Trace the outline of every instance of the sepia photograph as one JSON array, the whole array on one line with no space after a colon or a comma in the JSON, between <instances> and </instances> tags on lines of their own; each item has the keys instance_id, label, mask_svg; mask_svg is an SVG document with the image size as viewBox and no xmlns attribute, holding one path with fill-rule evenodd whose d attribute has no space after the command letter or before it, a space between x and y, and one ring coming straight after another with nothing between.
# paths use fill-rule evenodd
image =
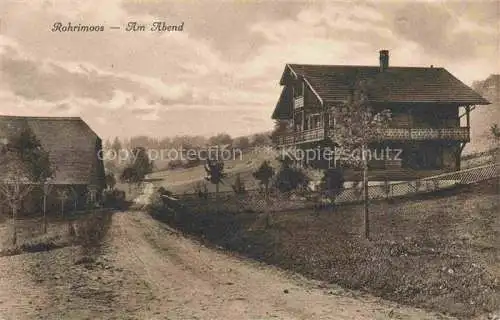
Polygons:
<instances>
[{"instance_id":1,"label":"sepia photograph","mask_svg":"<svg viewBox=\"0 0 500 320\"><path fill-rule=\"evenodd\" d=\"M0 320L62 319L171 320L348 320L500 320L500 0L359 0L0 0Z\"/></svg>"}]
</instances>

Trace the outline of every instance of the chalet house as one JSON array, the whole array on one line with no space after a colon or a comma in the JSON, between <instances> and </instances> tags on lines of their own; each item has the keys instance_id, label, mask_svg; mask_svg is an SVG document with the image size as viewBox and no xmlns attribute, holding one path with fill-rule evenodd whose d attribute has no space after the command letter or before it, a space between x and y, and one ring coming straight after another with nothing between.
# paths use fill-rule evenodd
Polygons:
<instances>
[{"instance_id":1,"label":"chalet house","mask_svg":"<svg viewBox=\"0 0 500 320\"><path fill-rule=\"evenodd\" d=\"M360 81L368 81L373 84L368 95L369 102L374 110L389 110L392 118L388 128L381 133L381 138L369 148L389 148L401 150L399 160L391 159L370 162L372 179L379 177L383 179L403 180L451 171L459 170L461 153L466 143L470 141L470 112L475 106L491 104L488 101L443 68L432 67L389 67L389 52L381 49L378 66L322 65L290 64L286 65L280 81L283 88L272 116L274 120L287 123L288 130L276 136L273 142L280 147L289 147L308 148L324 145L325 141L336 141L332 129L336 122L332 111L347 102L355 84ZM332 165L319 162L316 166Z\"/></svg>"},{"instance_id":2,"label":"chalet house","mask_svg":"<svg viewBox=\"0 0 500 320\"><path fill-rule=\"evenodd\" d=\"M61 206L61 197L67 204L67 208L71 209L75 206L79 208L83 208L90 203L96 203L99 199L101 193L105 186L103 161L99 159L98 153L102 148L102 141L92 129L79 117L36 117L0 116L0 141L7 145L11 136L23 128L29 128L39 141L43 149L48 152L50 162L54 172L54 176L49 182L48 208L54 210ZM43 189L42 185L37 185L29 196L24 199L23 208L25 212L33 212L41 210ZM67 196L61 196L65 192Z\"/></svg>"}]
</instances>

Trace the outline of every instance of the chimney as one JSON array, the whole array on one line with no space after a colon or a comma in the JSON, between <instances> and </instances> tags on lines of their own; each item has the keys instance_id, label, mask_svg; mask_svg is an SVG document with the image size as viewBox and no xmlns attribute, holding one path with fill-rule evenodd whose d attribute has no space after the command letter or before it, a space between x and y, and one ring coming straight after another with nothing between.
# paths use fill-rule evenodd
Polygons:
<instances>
[{"instance_id":1,"label":"chimney","mask_svg":"<svg viewBox=\"0 0 500 320\"><path fill-rule=\"evenodd\" d=\"M389 51L387 50L381 50L379 51L380 55L380 59L379 57L380 63L380 72L383 72L388 69L389 65Z\"/></svg>"}]
</instances>

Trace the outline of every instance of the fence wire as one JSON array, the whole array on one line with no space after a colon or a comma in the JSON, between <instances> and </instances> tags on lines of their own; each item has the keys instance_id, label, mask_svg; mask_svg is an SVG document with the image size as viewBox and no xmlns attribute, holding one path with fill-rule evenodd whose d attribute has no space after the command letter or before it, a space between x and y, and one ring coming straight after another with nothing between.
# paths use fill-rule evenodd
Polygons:
<instances>
[{"instance_id":1,"label":"fence wire","mask_svg":"<svg viewBox=\"0 0 500 320\"><path fill-rule=\"evenodd\" d=\"M281 193L274 190L270 191L267 197L262 190L249 190L242 194L236 194L232 192L209 193L202 196L198 194L183 194L175 196L181 201L182 205L194 211L213 212L221 211L238 213L251 212L275 212L298 209L315 208L323 204L328 204L332 200L324 192L314 191L297 191ZM387 199L437 191L457 186L470 184L500 176L500 164L496 163L469 169L447 173L412 181L392 183L387 183L380 185L372 185L368 187L368 195L370 200ZM361 202L365 199L361 188L355 187L343 190L333 201L337 204Z\"/></svg>"}]
</instances>

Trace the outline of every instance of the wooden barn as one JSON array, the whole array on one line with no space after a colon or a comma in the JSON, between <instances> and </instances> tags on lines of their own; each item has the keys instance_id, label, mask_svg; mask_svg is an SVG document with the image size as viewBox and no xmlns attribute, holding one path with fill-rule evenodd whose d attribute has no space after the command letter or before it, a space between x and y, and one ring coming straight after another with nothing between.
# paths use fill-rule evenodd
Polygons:
<instances>
[{"instance_id":1,"label":"wooden barn","mask_svg":"<svg viewBox=\"0 0 500 320\"><path fill-rule=\"evenodd\" d=\"M48 195L46 204L49 211L58 211L63 204L68 209L78 209L99 203L105 184L103 161L99 158L99 152L102 148L102 141L94 131L79 117L36 117L0 116L0 141L7 146L10 138L21 130L28 128L40 143L44 151L48 152L49 161L54 173L53 177L44 184L33 184L33 191L22 201L21 213L38 212L42 211L44 185ZM6 204L4 202L3 207L4 213ZM5 177L5 170L1 175Z\"/></svg>"},{"instance_id":2,"label":"wooden barn","mask_svg":"<svg viewBox=\"0 0 500 320\"><path fill-rule=\"evenodd\" d=\"M391 114L391 121L388 128L381 133L382 138L372 144L369 149L381 149L402 150L396 160L374 161L370 162L370 171L371 179L405 180L452 171L459 170L461 154L464 147L470 140L470 113L476 106L490 103L442 67L390 67L389 62L389 52L381 49L379 59L380 65L374 66L327 65L286 64L280 83L283 88L277 104L272 115L272 119L286 124L286 130L274 138L275 145L283 147L313 148L317 146L323 146L325 141L335 141L333 130L335 123L333 111L347 101L356 83L362 80L369 81L372 85L368 94L369 103L374 110L389 110ZM319 168L332 164L318 163Z\"/></svg>"}]
</instances>

